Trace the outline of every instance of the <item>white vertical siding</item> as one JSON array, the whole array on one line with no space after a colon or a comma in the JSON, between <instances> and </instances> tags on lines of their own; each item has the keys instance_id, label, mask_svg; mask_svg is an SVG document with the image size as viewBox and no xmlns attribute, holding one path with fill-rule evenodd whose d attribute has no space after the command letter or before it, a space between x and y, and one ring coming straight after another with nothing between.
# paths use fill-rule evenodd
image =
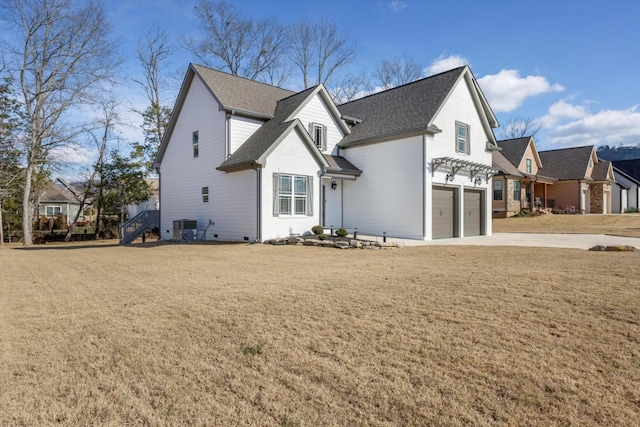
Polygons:
<instances>
[{"instance_id":1,"label":"white vertical siding","mask_svg":"<svg viewBox=\"0 0 640 427\"><path fill-rule=\"evenodd\" d=\"M301 136L294 130L281 141L267 159L266 165L262 171L262 239L267 240L272 238L287 237L292 233L299 234L310 231L313 226L320 224L320 166L307 145L302 141ZM313 216L308 216L273 216L274 193L273 178L274 173L309 176L313 176L312 202L313 206Z\"/></svg>"},{"instance_id":2,"label":"white vertical siding","mask_svg":"<svg viewBox=\"0 0 640 427\"><path fill-rule=\"evenodd\" d=\"M456 86L440 111L432 122L443 131L431 137L426 137L427 195L426 200L427 206L431 207L431 185L445 185L445 176L450 170L442 166L432 173L431 161L435 158L444 157L450 157L492 167L492 153L485 148L490 137L485 129L481 118L484 113L474 102L466 80L461 80ZM464 225L463 204L464 188L470 188L483 190L485 195L484 231L488 236L492 234L492 205L489 198L491 194L491 180L487 182L485 175L481 175L483 182L479 185L475 185L468 172L460 171L455 176L454 181L446 183L447 186L455 186L459 188L458 195L459 235L463 236ZM469 125L470 147L470 154L456 152L456 120ZM431 208L426 209L427 239L431 239Z\"/></svg>"},{"instance_id":3,"label":"white vertical siding","mask_svg":"<svg viewBox=\"0 0 640 427\"><path fill-rule=\"evenodd\" d=\"M385 231L388 236L423 239L423 215L424 211L423 176L423 148L422 137L417 136L411 138L353 147L343 150L343 155L364 172L356 181L344 181L343 205L344 209L344 227L349 228L357 227L360 233L380 235Z\"/></svg>"},{"instance_id":4,"label":"white vertical siding","mask_svg":"<svg viewBox=\"0 0 640 427\"><path fill-rule=\"evenodd\" d=\"M185 100L180 115L177 120L160 168L161 214L161 238L170 240L173 236L172 221L180 219L194 219L198 221L198 228L204 230L211 219L216 224L207 230L207 239L217 233L220 240L242 240L246 235L252 240L256 240L256 180L254 171L241 172L226 174L215 169L225 158L226 131L225 126L225 113L219 110L219 106L197 76L193 81ZM192 146L192 131L199 131L199 157L193 159ZM202 203L201 187L209 187L209 203Z\"/></svg>"},{"instance_id":5,"label":"white vertical siding","mask_svg":"<svg viewBox=\"0 0 640 427\"><path fill-rule=\"evenodd\" d=\"M327 227L334 226L334 228L342 227L342 204L343 190L344 188L342 180L336 179L323 179L322 183L325 187L325 199L326 201L325 206L326 210L325 215L325 222L324 226ZM334 191L331 187L331 183L335 181L336 183L336 188Z\"/></svg>"},{"instance_id":6,"label":"white vertical siding","mask_svg":"<svg viewBox=\"0 0 640 427\"><path fill-rule=\"evenodd\" d=\"M327 149L324 153L337 155L337 145L343 137L344 135L342 131L334 119L326 105L320 97L317 95L312 98L296 116L308 131L310 123L317 123L325 125L327 128Z\"/></svg>"},{"instance_id":7,"label":"white vertical siding","mask_svg":"<svg viewBox=\"0 0 640 427\"><path fill-rule=\"evenodd\" d=\"M252 135L257 131L264 122L259 120L233 115L229 119L228 125L229 127L229 150L228 155L232 154Z\"/></svg>"}]
</instances>

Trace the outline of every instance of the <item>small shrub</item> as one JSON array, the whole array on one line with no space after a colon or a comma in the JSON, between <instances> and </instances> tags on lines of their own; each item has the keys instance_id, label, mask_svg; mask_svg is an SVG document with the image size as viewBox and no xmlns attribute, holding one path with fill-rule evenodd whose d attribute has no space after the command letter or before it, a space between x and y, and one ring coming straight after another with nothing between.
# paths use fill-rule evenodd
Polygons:
<instances>
[{"instance_id":1,"label":"small shrub","mask_svg":"<svg viewBox=\"0 0 640 427\"><path fill-rule=\"evenodd\" d=\"M637 213L638 211L639 210L635 207L627 207L629 208L625 209L624 213Z\"/></svg>"},{"instance_id":2,"label":"small shrub","mask_svg":"<svg viewBox=\"0 0 640 427\"><path fill-rule=\"evenodd\" d=\"M335 232L336 235L340 237L344 237L348 235L348 231L346 229L342 228L338 228Z\"/></svg>"},{"instance_id":3,"label":"small shrub","mask_svg":"<svg viewBox=\"0 0 640 427\"><path fill-rule=\"evenodd\" d=\"M253 356L262 354L262 349L263 345L262 344L258 344L255 346L247 346L242 348L242 354L246 356Z\"/></svg>"},{"instance_id":4,"label":"small shrub","mask_svg":"<svg viewBox=\"0 0 640 427\"><path fill-rule=\"evenodd\" d=\"M327 239L329 237L325 234L323 233L319 233L321 234L318 234L318 239L322 241Z\"/></svg>"},{"instance_id":5,"label":"small shrub","mask_svg":"<svg viewBox=\"0 0 640 427\"><path fill-rule=\"evenodd\" d=\"M314 226L313 226L311 230L313 234L318 235L322 234L324 233L324 229L322 226L318 225Z\"/></svg>"}]
</instances>

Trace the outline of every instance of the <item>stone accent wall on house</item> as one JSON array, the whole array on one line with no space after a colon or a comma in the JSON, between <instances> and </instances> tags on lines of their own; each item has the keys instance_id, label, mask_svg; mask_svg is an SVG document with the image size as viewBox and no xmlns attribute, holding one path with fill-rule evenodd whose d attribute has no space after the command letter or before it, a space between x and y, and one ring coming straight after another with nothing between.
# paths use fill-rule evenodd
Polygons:
<instances>
[{"instance_id":1,"label":"stone accent wall on house","mask_svg":"<svg viewBox=\"0 0 640 427\"><path fill-rule=\"evenodd\" d=\"M590 185L590 213L603 213L603 206L604 196L603 198L604 190L604 184L597 183Z\"/></svg>"},{"instance_id":2,"label":"stone accent wall on house","mask_svg":"<svg viewBox=\"0 0 640 427\"><path fill-rule=\"evenodd\" d=\"M521 200L514 200L513 194L514 188L514 180L507 180L507 193L506 191L508 216L510 216L520 211L522 207L522 199L524 199L524 190L521 185Z\"/></svg>"}]
</instances>

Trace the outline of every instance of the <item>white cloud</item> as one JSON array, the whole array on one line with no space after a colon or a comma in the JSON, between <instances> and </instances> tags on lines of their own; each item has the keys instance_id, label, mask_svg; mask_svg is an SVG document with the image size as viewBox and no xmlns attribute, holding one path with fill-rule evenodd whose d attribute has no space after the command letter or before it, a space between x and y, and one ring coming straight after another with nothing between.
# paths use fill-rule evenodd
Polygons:
<instances>
[{"instance_id":1,"label":"white cloud","mask_svg":"<svg viewBox=\"0 0 640 427\"><path fill-rule=\"evenodd\" d=\"M427 77L433 75L456 68L461 66L468 65L469 61L465 58L461 56L457 55L450 55L446 57L443 55L441 55L428 67L423 70L423 74Z\"/></svg>"},{"instance_id":2,"label":"white cloud","mask_svg":"<svg viewBox=\"0 0 640 427\"><path fill-rule=\"evenodd\" d=\"M637 105L625 110L603 110L593 114L586 113L581 117L563 116L577 119L553 127L549 133L548 144L563 147L591 145L634 145L640 143L640 113ZM580 106L573 106L577 109L568 108L560 111L568 111L577 114L580 110ZM549 110L556 106L557 102Z\"/></svg>"},{"instance_id":3,"label":"white cloud","mask_svg":"<svg viewBox=\"0 0 640 427\"><path fill-rule=\"evenodd\" d=\"M544 127L550 128L558 124L561 120L568 119L580 119L590 115L587 107L583 105L577 105L571 104L565 99L563 99L551 105L548 110L548 114L544 116L540 119Z\"/></svg>"},{"instance_id":4,"label":"white cloud","mask_svg":"<svg viewBox=\"0 0 640 427\"><path fill-rule=\"evenodd\" d=\"M487 75L479 79L478 82L494 111L499 112L511 112L518 108L527 98L545 93L560 92L566 89L558 83L550 84L546 78L542 76L531 76L521 77L518 70L511 70L503 69L497 74L491 75Z\"/></svg>"},{"instance_id":5,"label":"white cloud","mask_svg":"<svg viewBox=\"0 0 640 427\"><path fill-rule=\"evenodd\" d=\"M62 146L51 149L51 158L56 162L69 166L85 166L92 163L96 156L96 151L85 147Z\"/></svg>"},{"instance_id":6,"label":"white cloud","mask_svg":"<svg viewBox=\"0 0 640 427\"><path fill-rule=\"evenodd\" d=\"M393 12L397 12L404 9L408 6L405 1L394 0L390 2L389 2L387 6L387 8L391 10Z\"/></svg>"},{"instance_id":7,"label":"white cloud","mask_svg":"<svg viewBox=\"0 0 640 427\"><path fill-rule=\"evenodd\" d=\"M409 6L405 1L399 0L384 1L380 0L376 4L380 14L384 15L388 12L395 13L405 9Z\"/></svg>"}]
</instances>

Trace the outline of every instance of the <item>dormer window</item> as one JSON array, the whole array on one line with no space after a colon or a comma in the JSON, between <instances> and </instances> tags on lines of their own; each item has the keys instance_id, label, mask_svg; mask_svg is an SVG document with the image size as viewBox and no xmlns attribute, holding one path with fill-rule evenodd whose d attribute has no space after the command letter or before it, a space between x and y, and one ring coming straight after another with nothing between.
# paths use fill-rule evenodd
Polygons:
<instances>
[{"instance_id":1,"label":"dormer window","mask_svg":"<svg viewBox=\"0 0 640 427\"><path fill-rule=\"evenodd\" d=\"M470 146L469 129L469 125L460 122L456 122L456 151L460 153L470 154Z\"/></svg>"},{"instance_id":2,"label":"dormer window","mask_svg":"<svg viewBox=\"0 0 640 427\"><path fill-rule=\"evenodd\" d=\"M310 134L314 142L322 152L326 150L326 126L316 123L311 123L309 127L310 127Z\"/></svg>"}]
</instances>

